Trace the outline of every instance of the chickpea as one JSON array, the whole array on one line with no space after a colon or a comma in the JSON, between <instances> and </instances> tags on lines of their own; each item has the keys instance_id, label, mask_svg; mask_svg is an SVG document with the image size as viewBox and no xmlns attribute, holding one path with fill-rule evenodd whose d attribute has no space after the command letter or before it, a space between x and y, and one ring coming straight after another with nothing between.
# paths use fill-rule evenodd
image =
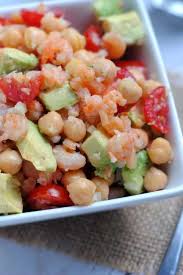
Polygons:
<instances>
[{"instance_id":1,"label":"chickpea","mask_svg":"<svg viewBox=\"0 0 183 275\"><path fill-rule=\"evenodd\" d=\"M83 170L79 169L80 170L70 171L66 172L62 178L62 180L61 180L65 187L71 183L72 183L73 180L82 178L86 178L85 174L84 174Z\"/></svg>"},{"instance_id":2,"label":"chickpea","mask_svg":"<svg viewBox=\"0 0 183 275\"><path fill-rule=\"evenodd\" d=\"M109 185L107 181L99 177L95 177L91 180L95 183L96 187L96 192L100 192L101 194L101 199L103 200L107 200L109 195Z\"/></svg>"},{"instance_id":3,"label":"chickpea","mask_svg":"<svg viewBox=\"0 0 183 275\"><path fill-rule=\"evenodd\" d=\"M96 190L96 187L94 183L90 180L84 178L80 178L78 179L74 179L68 186L67 184L67 189L69 193L70 197L74 203L74 204L79 205L88 205L92 203L94 194Z\"/></svg>"},{"instance_id":4,"label":"chickpea","mask_svg":"<svg viewBox=\"0 0 183 275\"><path fill-rule=\"evenodd\" d=\"M147 132L141 129L138 129L132 128L132 133L134 138L134 142L136 151L139 151L147 147L147 146L149 142L149 138L147 133L145 133Z\"/></svg>"},{"instance_id":5,"label":"chickpea","mask_svg":"<svg viewBox=\"0 0 183 275\"><path fill-rule=\"evenodd\" d=\"M167 140L163 138L159 137L154 140L153 141L148 149L148 153L150 158L153 163L158 164L164 164L172 160L173 156L173 151L171 146L168 140Z\"/></svg>"},{"instance_id":6,"label":"chickpea","mask_svg":"<svg viewBox=\"0 0 183 275\"><path fill-rule=\"evenodd\" d=\"M72 140L78 142L82 140L85 137L86 133L86 126L82 120L78 118L70 116L64 123L64 132L67 137Z\"/></svg>"},{"instance_id":7,"label":"chickpea","mask_svg":"<svg viewBox=\"0 0 183 275\"><path fill-rule=\"evenodd\" d=\"M121 38L119 34L111 32L107 32L103 37L103 44L105 49L107 50L109 58L112 59L117 59L123 56L125 52L127 47L126 44Z\"/></svg>"},{"instance_id":8,"label":"chickpea","mask_svg":"<svg viewBox=\"0 0 183 275\"><path fill-rule=\"evenodd\" d=\"M167 175L162 171L161 170L154 167L153 168L152 166L146 174L144 178L144 188L149 192L157 191L165 188L167 184Z\"/></svg>"},{"instance_id":9,"label":"chickpea","mask_svg":"<svg viewBox=\"0 0 183 275\"><path fill-rule=\"evenodd\" d=\"M143 92L143 96L146 96L155 89L163 85L159 82L152 80L143 80L140 82L140 86L142 87Z\"/></svg>"},{"instance_id":10,"label":"chickpea","mask_svg":"<svg viewBox=\"0 0 183 275\"><path fill-rule=\"evenodd\" d=\"M85 37L79 33L76 29L72 28L67 28L61 32L61 35L70 43L72 47L74 52L78 51L85 48L86 42Z\"/></svg>"},{"instance_id":11,"label":"chickpea","mask_svg":"<svg viewBox=\"0 0 183 275\"><path fill-rule=\"evenodd\" d=\"M128 104L132 104L135 103L141 98L142 94L142 89L133 78L123 78L119 83L118 89L122 94L125 99L126 99Z\"/></svg>"},{"instance_id":12,"label":"chickpea","mask_svg":"<svg viewBox=\"0 0 183 275\"><path fill-rule=\"evenodd\" d=\"M101 80L104 84L109 84L113 82L116 76L117 72L117 68L114 63L110 60L105 58L96 58L91 64L95 72L96 77Z\"/></svg>"},{"instance_id":13,"label":"chickpea","mask_svg":"<svg viewBox=\"0 0 183 275\"><path fill-rule=\"evenodd\" d=\"M24 41L27 48L31 50L35 50L46 38L47 37L46 33L42 30L38 28L34 27L29 27L28 29L27 27L24 33Z\"/></svg>"},{"instance_id":14,"label":"chickpea","mask_svg":"<svg viewBox=\"0 0 183 275\"><path fill-rule=\"evenodd\" d=\"M23 35L21 31L21 30L15 28L15 29L12 27L8 27L8 28L4 30L4 31L0 37L0 41L1 41L4 47L10 47L15 48L20 46L23 45Z\"/></svg>"},{"instance_id":15,"label":"chickpea","mask_svg":"<svg viewBox=\"0 0 183 275\"><path fill-rule=\"evenodd\" d=\"M52 137L58 135L62 132L63 128L63 123L64 125L62 118L60 114L54 111L50 111L52 112L49 112L45 115L40 118L38 122L38 125L41 132L46 135L50 137Z\"/></svg>"},{"instance_id":16,"label":"chickpea","mask_svg":"<svg viewBox=\"0 0 183 275\"><path fill-rule=\"evenodd\" d=\"M0 170L1 170L6 173L8 173L14 175L14 174L18 173L21 168L22 164L22 159L20 155L17 151L9 149L7 149L1 153L0 154Z\"/></svg>"}]
</instances>

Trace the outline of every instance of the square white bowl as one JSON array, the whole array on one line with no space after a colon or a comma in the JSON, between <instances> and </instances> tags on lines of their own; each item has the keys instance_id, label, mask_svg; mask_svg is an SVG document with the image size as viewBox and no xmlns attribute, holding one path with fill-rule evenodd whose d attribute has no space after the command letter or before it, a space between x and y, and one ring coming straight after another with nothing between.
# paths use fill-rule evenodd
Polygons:
<instances>
[{"instance_id":1,"label":"square white bowl","mask_svg":"<svg viewBox=\"0 0 183 275\"><path fill-rule=\"evenodd\" d=\"M169 93L170 120L171 132L168 137L173 147L175 155L173 163L167 167L169 182L167 188L164 190L151 193L146 193L134 196L130 196L111 200L94 203L93 205L80 207L76 206L66 207L54 209L30 212L5 216L0 216L0 227L19 224L48 220L92 213L132 206L140 204L159 200L183 194L183 143L181 130L174 102L172 94L157 43L146 9L142 0L125 0L127 10L128 9L134 9L138 11L144 25L146 35L145 44L138 54L139 57L143 58L153 76L160 81L166 86ZM75 27L81 30L94 19L91 6L92 0L60 0L55 1L44 1L48 8L61 7L64 11L67 19L71 21ZM13 5L0 8L0 15L11 13L22 8L35 8L40 2L34 3L26 3L13 6Z\"/></svg>"}]
</instances>

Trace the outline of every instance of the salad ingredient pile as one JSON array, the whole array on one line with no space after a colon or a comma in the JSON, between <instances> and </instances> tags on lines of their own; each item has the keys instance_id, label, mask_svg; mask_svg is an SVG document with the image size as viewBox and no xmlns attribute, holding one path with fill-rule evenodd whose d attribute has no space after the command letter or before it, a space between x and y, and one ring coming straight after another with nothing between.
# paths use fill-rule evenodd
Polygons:
<instances>
[{"instance_id":1,"label":"salad ingredient pile","mask_svg":"<svg viewBox=\"0 0 183 275\"><path fill-rule=\"evenodd\" d=\"M119 184L118 188L125 189L127 195L137 195L143 192L157 191L166 187L167 183L167 176L162 169L162 164L167 164L173 160L173 153L171 145L165 136L169 132L168 115L168 105L166 89L161 83L148 78L147 66L140 60L130 59L130 50L143 44L144 34L143 25L136 11L125 12L120 0L96 0L93 6L96 17L96 23L89 25L82 34L64 18L64 12L60 9L49 11L41 4L36 11L23 9L19 13L0 19L0 196L1 200L0 213L5 214L33 210L37 210L76 205L88 205L98 201L109 199L112 188ZM116 180L116 174L120 175L120 182Z\"/></svg>"}]
</instances>

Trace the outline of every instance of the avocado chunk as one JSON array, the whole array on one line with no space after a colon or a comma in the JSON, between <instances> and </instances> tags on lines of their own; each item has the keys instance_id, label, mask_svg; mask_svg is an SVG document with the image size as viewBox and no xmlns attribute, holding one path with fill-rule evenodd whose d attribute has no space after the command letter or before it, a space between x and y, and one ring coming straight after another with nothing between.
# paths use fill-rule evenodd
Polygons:
<instances>
[{"instance_id":1,"label":"avocado chunk","mask_svg":"<svg viewBox=\"0 0 183 275\"><path fill-rule=\"evenodd\" d=\"M104 31L109 32L113 32L118 33L121 37L127 44L127 45L131 45L138 44L136 45L142 44L144 36L144 31L142 23L138 15L135 11L131 11L129 12L123 13L118 15L114 15L106 17L101 18L103 25Z\"/></svg>"},{"instance_id":2,"label":"avocado chunk","mask_svg":"<svg viewBox=\"0 0 183 275\"><path fill-rule=\"evenodd\" d=\"M51 146L41 134L38 129L37 125L36 125L30 121L28 123L28 130L27 134L23 139L16 143L17 146L21 154L23 159L30 161L34 165L37 170L42 171L49 172L53 172L55 171L57 166L55 157L54 157Z\"/></svg>"},{"instance_id":3,"label":"avocado chunk","mask_svg":"<svg viewBox=\"0 0 183 275\"><path fill-rule=\"evenodd\" d=\"M117 167L115 163L110 163L110 164L104 167L100 168L96 168L95 172L94 172L96 176L98 176L106 180L109 180L111 177L116 171Z\"/></svg>"},{"instance_id":4,"label":"avocado chunk","mask_svg":"<svg viewBox=\"0 0 183 275\"><path fill-rule=\"evenodd\" d=\"M15 71L21 71L34 69L37 65L38 64L38 60L36 56L33 54L28 54L22 51L12 48L3 48L1 49L0 50L0 75L6 74Z\"/></svg>"},{"instance_id":5,"label":"avocado chunk","mask_svg":"<svg viewBox=\"0 0 183 275\"><path fill-rule=\"evenodd\" d=\"M143 106L140 106L140 104L136 104L138 105L132 107L128 113L128 117L129 117L131 121L133 126L138 128L142 128L144 126L145 122L143 110Z\"/></svg>"},{"instance_id":6,"label":"avocado chunk","mask_svg":"<svg viewBox=\"0 0 183 275\"><path fill-rule=\"evenodd\" d=\"M94 10L97 17L109 16L110 15L118 14L122 12L122 8L123 4L122 0L107 0L109 1L103 0L96 0L93 5Z\"/></svg>"},{"instance_id":7,"label":"avocado chunk","mask_svg":"<svg viewBox=\"0 0 183 275\"><path fill-rule=\"evenodd\" d=\"M81 147L82 150L84 151L88 158L90 162L94 167L99 168L104 168L111 163L107 150L108 142L109 139L105 134L98 130L95 130L84 142Z\"/></svg>"},{"instance_id":8,"label":"avocado chunk","mask_svg":"<svg viewBox=\"0 0 183 275\"><path fill-rule=\"evenodd\" d=\"M1 173L0 174L0 214L7 214L18 213L22 213L23 209L23 206L22 199L20 191L18 187L18 180L14 177L9 174Z\"/></svg>"},{"instance_id":9,"label":"avocado chunk","mask_svg":"<svg viewBox=\"0 0 183 275\"><path fill-rule=\"evenodd\" d=\"M53 111L61 109L65 107L68 107L73 105L78 102L78 98L77 96L71 88L68 83L63 86L63 87L52 90L47 92L43 92L40 94L40 98L41 100L48 110Z\"/></svg>"},{"instance_id":10,"label":"avocado chunk","mask_svg":"<svg viewBox=\"0 0 183 275\"><path fill-rule=\"evenodd\" d=\"M139 194L143 192L143 187L144 183L143 182L143 178L149 167L150 163L147 152L146 150L143 150L137 153L137 163L136 168L132 169L130 169L125 166L122 170L122 177L124 181L124 185L125 189L130 193L128 194L134 195Z\"/></svg>"}]
</instances>

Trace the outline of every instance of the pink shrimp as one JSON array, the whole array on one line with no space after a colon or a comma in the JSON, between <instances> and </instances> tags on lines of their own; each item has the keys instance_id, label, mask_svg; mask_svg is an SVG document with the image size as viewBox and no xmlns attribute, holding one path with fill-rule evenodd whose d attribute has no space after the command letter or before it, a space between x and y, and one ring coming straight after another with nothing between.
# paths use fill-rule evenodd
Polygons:
<instances>
[{"instance_id":1,"label":"pink shrimp","mask_svg":"<svg viewBox=\"0 0 183 275\"><path fill-rule=\"evenodd\" d=\"M100 120L99 111L103 106L103 104L102 97L98 95L92 95L94 96L90 96L87 100L86 103L83 108L84 116L85 114L85 119L86 119L88 123L96 125Z\"/></svg>"},{"instance_id":2,"label":"pink shrimp","mask_svg":"<svg viewBox=\"0 0 183 275\"><path fill-rule=\"evenodd\" d=\"M129 131L131 127L131 123L128 117L126 116L117 117L119 116L108 115L104 110L100 110L102 111L99 111L101 122L102 127L103 127L108 134L112 136L114 135L116 131L122 132L127 131Z\"/></svg>"},{"instance_id":3,"label":"pink shrimp","mask_svg":"<svg viewBox=\"0 0 183 275\"><path fill-rule=\"evenodd\" d=\"M127 166L134 167L135 167L136 163L135 155L135 151L133 138L131 134L126 132L122 133L119 132L113 136L109 141L108 146L108 152L110 156L112 161L114 162L118 161L123 162L127 164Z\"/></svg>"},{"instance_id":4,"label":"pink shrimp","mask_svg":"<svg viewBox=\"0 0 183 275\"><path fill-rule=\"evenodd\" d=\"M117 105L122 106L124 106L126 104L126 100L125 100L120 92L116 90L113 90L109 92L103 97L104 107L107 113L112 115L116 113L117 111Z\"/></svg>"}]
</instances>

